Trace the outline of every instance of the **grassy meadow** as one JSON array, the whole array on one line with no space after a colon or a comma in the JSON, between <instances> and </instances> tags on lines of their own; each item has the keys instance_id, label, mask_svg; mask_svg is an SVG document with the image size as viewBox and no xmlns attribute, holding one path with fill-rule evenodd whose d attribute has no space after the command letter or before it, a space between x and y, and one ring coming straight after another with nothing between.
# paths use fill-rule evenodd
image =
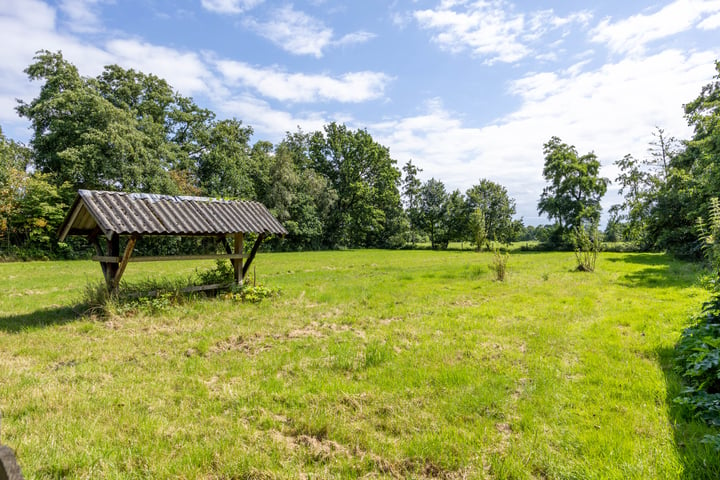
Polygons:
<instances>
[{"instance_id":1,"label":"grassy meadow","mask_svg":"<svg viewBox=\"0 0 720 480\"><path fill-rule=\"evenodd\" d=\"M281 295L256 304L201 298L172 306L161 304L117 312L105 318L83 313L80 303L87 284L101 280L99 264L89 261L0 264L0 440L15 449L26 478L178 478L195 479L292 478L667 479L720 477L720 455L701 442L706 428L683 417L671 402L681 387L672 369L672 349L681 332L709 294L698 285L699 267L658 254L603 253L593 274L575 272L573 253L513 252L507 282L493 281L491 252L361 251L259 254L255 263L259 282L281 290ZM129 264L124 280L192 274L198 262Z\"/></svg>"}]
</instances>

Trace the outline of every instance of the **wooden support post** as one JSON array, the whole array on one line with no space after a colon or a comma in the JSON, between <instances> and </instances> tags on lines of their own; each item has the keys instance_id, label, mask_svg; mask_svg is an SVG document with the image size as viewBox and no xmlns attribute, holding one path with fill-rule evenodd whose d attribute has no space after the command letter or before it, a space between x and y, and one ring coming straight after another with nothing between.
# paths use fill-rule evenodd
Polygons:
<instances>
[{"instance_id":1,"label":"wooden support post","mask_svg":"<svg viewBox=\"0 0 720 480\"><path fill-rule=\"evenodd\" d=\"M120 280L129 261L133 250L139 236L137 235L132 235L128 240L124 253L118 265L114 276L112 279L111 289L116 290L119 286Z\"/></svg>"},{"instance_id":2,"label":"wooden support post","mask_svg":"<svg viewBox=\"0 0 720 480\"><path fill-rule=\"evenodd\" d=\"M87 237L88 242L93 246L96 252L97 256L104 256L104 253L100 244L97 237L100 233L100 228L95 228L93 232ZM108 279L107 270L105 262L100 261L100 264L106 283L108 283Z\"/></svg>"},{"instance_id":3,"label":"wooden support post","mask_svg":"<svg viewBox=\"0 0 720 480\"><path fill-rule=\"evenodd\" d=\"M234 273L234 280L237 285L242 285L244 276L243 263L243 258L238 258L233 261ZM239 254L243 254L244 242L244 233L236 233L234 236L234 253Z\"/></svg>"},{"instance_id":4,"label":"wooden support post","mask_svg":"<svg viewBox=\"0 0 720 480\"><path fill-rule=\"evenodd\" d=\"M105 263L106 277L106 281L108 289L112 291L114 288L113 282L118 269L119 264L113 263ZM115 257L119 256L119 235L113 234L111 238L107 242L107 255Z\"/></svg>"},{"instance_id":5,"label":"wooden support post","mask_svg":"<svg viewBox=\"0 0 720 480\"><path fill-rule=\"evenodd\" d=\"M243 279L246 274L260 246L266 235L265 233L260 233L252 248L251 252L247 261L243 269L242 273Z\"/></svg>"}]
</instances>

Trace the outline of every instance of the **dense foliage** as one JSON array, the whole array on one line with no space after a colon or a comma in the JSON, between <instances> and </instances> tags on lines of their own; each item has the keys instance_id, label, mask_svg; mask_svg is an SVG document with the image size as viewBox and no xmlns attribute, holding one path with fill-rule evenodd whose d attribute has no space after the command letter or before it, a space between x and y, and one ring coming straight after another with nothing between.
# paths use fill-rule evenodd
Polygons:
<instances>
[{"instance_id":1,"label":"dense foliage","mask_svg":"<svg viewBox=\"0 0 720 480\"><path fill-rule=\"evenodd\" d=\"M458 190L448 195L442 182L432 179L422 184L418 177L420 170L408 161L404 179L387 147L376 142L366 130L352 130L343 124L329 123L321 131L288 133L276 146L263 140L251 143L253 129L236 119L217 120L214 114L179 94L163 79L110 64L97 77L85 77L58 52L40 51L25 72L31 80L42 82L38 96L30 101L20 101L16 111L31 122L33 133L28 148L4 137L0 131L1 255L27 257L82 255L82 242L58 244L54 234L79 188L194 195L257 200L266 205L290 231L286 238L268 240L266 247L286 250L355 247L401 247L408 242L429 239L433 248L443 248L451 241L475 241L480 248L488 239L511 240L521 223L512 220L516 207L504 187L484 179L464 196ZM161 254L198 250L208 246L193 239L149 239L137 248Z\"/></svg>"},{"instance_id":2,"label":"dense foliage","mask_svg":"<svg viewBox=\"0 0 720 480\"><path fill-rule=\"evenodd\" d=\"M680 141L666 135L662 129L657 129L647 159L638 160L629 155L615 163L622 170L618 180L625 201L612 210L613 216L608 226L617 234L645 249L666 250L680 256L698 258L702 256L701 244L696 227L697 218L708 218L710 201L720 190L720 62L716 62L716 74L712 82L702 88L699 96L685 105L685 116L694 133L690 140Z\"/></svg>"},{"instance_id":3,"label":"dense foliage","mask_svg":"<svg viewBox=\"0 0 720 480\"><path fill-rule=\"evenodd\" d=\"M720 289L716 288L713 298L704 304L702 314L696 319L693 325L684 330L681 338L676 347L676 369L683 379L686 386L682 392L674 401L678 404L684 406L692 417L700 419L709 425L718 428L717 433L705 435L704 441L714 446L716 450L720 451Z\"/></svg>"},{"instance_id":4,"label":"dense foliage","mask_svg":"<svg viewBox=\"0 0 720 480\"><path fill-rule=\"evenodd\" d=\"M715 275L712 284L714 292L713 297L703 305L702 313L689 328L684 331L676 347L676 355L677 369L685 381L686 387L680 396L675 399L676 403L683 405L696 417L715 427L720 427L720 201L714 196L710 203L710 216L707 221L698 220L702 244L702 250ZM714 435L708 435L706 441L712 444L720 451L720 432Z\"/></svg>"}]
</instances>

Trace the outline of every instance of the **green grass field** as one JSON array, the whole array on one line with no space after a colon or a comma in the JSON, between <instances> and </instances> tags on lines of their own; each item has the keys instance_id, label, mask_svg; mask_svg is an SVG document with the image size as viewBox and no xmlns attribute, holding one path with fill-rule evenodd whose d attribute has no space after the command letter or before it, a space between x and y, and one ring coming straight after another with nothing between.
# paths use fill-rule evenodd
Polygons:
<instances>
[{"instance_id":1,"label":"green grass field","mask_svg":"<svg viewBox=\"0 0 720 480\"><path fill-rule=\"evenodd\" d=\"M89 261L0 264L0 409L3 415L1 441L15 449L26 478L432 478L667 479L720 477L720 455L699 441L709 430L681 416L671 402L681 387L672 369L672 349L680 333L709 294L698 285L699 267L655 254L601 254L595 274L573 272L573 253L512 253L507 282L492 281L491 254L466 251L347 251L259 255L256 262L258 280L283 294L255 305L219 299L199 299L151 313L150 308L103 318L77 315L85 286L102 278L98 264ZM189 275L198 263L130 264L124 279Z\"/></svg>"}]
</instances>

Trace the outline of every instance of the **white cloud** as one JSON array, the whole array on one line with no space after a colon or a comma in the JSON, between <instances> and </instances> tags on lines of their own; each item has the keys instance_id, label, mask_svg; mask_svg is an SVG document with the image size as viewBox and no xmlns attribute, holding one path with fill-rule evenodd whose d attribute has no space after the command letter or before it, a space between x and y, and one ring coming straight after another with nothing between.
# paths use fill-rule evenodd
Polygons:
<instances>
[{"instance_id":1,"label":"white cloud","mask_svg":"<svg viewBox=\"0 0 720 480\"><path fill-rule=\"evenodd\" d=\"M414 16L422 28L435 31L433 40L443 48L455 53L468 50L478 57L486 58L487 63L503 62L512 63L523 59L533 51L531 44L550 32L574 23L585 23L591 18L588 12L578 12L565 17L557 17L552 10L543 10L527 14L515 12L513 5L503 0L481 1L443 0L438 8L414 11Z\"/></svg>"},{"instance_id":2,"label":"white cloud","mask_svg":"<svg viewBox=\"0 0 720 480\"><path fill-rule=\"evenodd\" d=\"M612 179L617 175L611 164L627 153L643 158L655 125L665 128L667 134L686 139L691 133L683 118L682 105L696 97L700 90L713 76L713 61L720 51L708 51L687 55L677 51L667 51L650 57L628 59L585 72L580 66L563 72L543 72L530 75L512 83L508 92L522 100L521 106L517 110L489 125L469 126L456 114L445 109L439 100L430 101L422 114L376 123L368 128L376 139L390 148L392 156L402 164L410 159L424 170L423 177L441 178L450 189L459 188L464 191L483 177L504 184L518 203L518 213L531 223L546 222L536 217L536 204L545 182L542 177L543 160L542 147L554 134L566 142L575 145L580 153L595 151L603 165L602 174ZM617 200L609 195L605 201L605 210Z\"/></svg>"},{"instance_id":3,"label":"white cloud","mask_svg":"<svg viewBox=\"0 0 720 480\"><path fill-rule=\"evenodd\" d=\"M170 48L154 45L136 40L119 39L109 41L106 45L107 51L114 57L114 62L125 68L132 68L148 74L153 74L168 81L173 87L187 95L192 95L209 91L208 85L212 80L212 75L208 68L199 55L193 52L183 52Z\"/></svg>"},{"instance_id":4,"label":"white cloud","mask_svg":"<svg viewBox=\"0 0 720 480\"><path fill-rule=\"evenodd\" d=\"M238 14L251 9L260 4L265 0L201 0L202 7L210 11L218 13Z\"/></svg>"},{"instance_id":5,"label":"white cloud","mask_svg":"<svg viewBox=\"0 0 720 480\"><path fill-rule=\"evenodd\" d=\"M711 30L720 28L720 13L718 13L713 15L706 18L696 26L700 29L707 30Z\"/></svg>"},{"instance_id":6,"label":"white cloud","mask_svg":"<svg viewBox=\"0 0 720 480\"><path fill-rule=\"evenodd\" d=\"M318 58L322 57L323 51L332 40L333 31L318 20L292 8L293 6L289 5L274 11L273 19L266 22L259 22L255 20L246 20L246 25L260 35L266 38L278 46L291 53L298 55L312 55Z\"/></svg>"},{"instance_id":7,"label":"white cloud","mask_svg":"<svg viewBox=\"0 0 720 480\"><path fill-rule=\"evenodd\" d=\"M220 115L233 116L241 119L267 138L279 140L284 132L300 125L307 129L315 129L332 120L351 121L351 117L345 114L327 115L323 112L307 112L293 113L274 109L266 102L246 93L238 92L238 85L254 89L270 98L291 101L315 102L323 101L358 102L381 97L390 78L378 72L354 72L337 76L296 74L283 72L275 68L255 69L241 62L226 61L218 62L214 53L185 51L154 44L137 39L111 38L94 46L69 33L59 33L58 22L59 11L39 0L2 0L4 9L0 10L0 29L6 38L4 48L0 50L0 124L10 137L20 140L27 139L27 122L15 114L15 98L29 100L37 95L40 82L29 82L23 71L32 61L35 51L49 47L55 50L62 50L65 59L77 66L82 75L97 76L106 64L114 64L155 75L164 79L184 95L205 95L210 101L210 107Z\"/></svg>"},{"instance_id":8,"label":"white cloud","mask_svg":"<svg viewBox=\"0 0 720 480\"><path fill-rule=\"evenodd\" d=\"M62 0L59 5L60 10L67 18L66 24L71 31L82 33L93 33L98 32L101 28L101 23L99 19L97 9L102 0Z\"/></svg>"},{"instance_id":9,"label":"white cloud","mask_svg":"<svg viewBox=\"0 0 720 480\"><path fill-rule=\"evenodd\" d=\"M319 20L293 8L291 4L273 11L272 19L265 22L261 22L255 19L247 19L244 24L259 35L269 40L279 47L288 52L297 55L311 55L321 59L326 48L333 46L362 43L372 39L375 35L369 32L360 31L347 34L338 40L333 40L334 34L332 29Z\"/></svg>"},{"instance_id":10,"label":"white cloud","mask_svg":"<svg viewBox=\"0 0 720 480\"><path fill-rule=\"evenodd\" d=\"M274 109L266 102L249 95L239 95L224 100L218 104L218 111L222 116L239 118L246 124L252 126L256 134L260 134L261 138L268 139L275 142L280 140L285 132L295 132L299 126L306 131L321 130L323 125L332 120L343 121L340 116L328 115L322 112L308 112L296 114Z\"/></svg>"},{"instance_id":11,"label":"white cloud","mask_svg":"<svg viewBox=\"0 0 720 480\"><path fill-rule=\"evenodd\" d=\"M99 73L101 65L112 63L112 57L103 50L84 43L70 35L57 33L57 14L55 9L40 1L34 0L4 0L0 14L0 32L3 32L3 47L0 51L0 119L4 127L9 126L8 130L17 128L21 121L14 112L15 98L28 100L36 95L39 87L38 83L30 83L23 71L31 63L36 52L43 49L62 50L66 58L71 59L81 72L88 75Z\"/></svg>"},{"instance_id":12,"label":"white cloud","mask_svg":"<svg viewBox=\"0 0 720 480\"><path fill-rule=\"evenodd\" d=\"M386 84L392 79L383 73L366 71L348 73L335 77L324 75L311 75L299 73L292 74L280 71L275 68L261 68L253 67L243 62L223 60L217 62L217 67L228 83L245 85L254 89L264 96L282 101L301 102L333 101L355 103L374 99L382 97Z\"/></svg>"},{"instance_id":13,"label":"white cloud","mask_svg":"<svg viewBox=\"0 0 720 480\"><path fill-rule=\"evenodd\" d=\"M720 10L720 0L677 0L650 14L639 14L614 22L608 18L604 19L591 32L591 41L607 44L611 51L621 53L642 53L648 43L686 31L692 28L708 14L717 14ZM701 22L706 27L720 21L711 17Z\"/></svg>"},{"instance_id":14,"label":"white cloud","mask_svg":"<svg viewBox=\"0 0 720 480\"><path fill-rule=\"evenodd\" d=\"M376 37L374 33L363 31L357 31L345 35L338 40L332 43L339 46L354 44L364 43Z\"/></svg>"}]
</instances>

